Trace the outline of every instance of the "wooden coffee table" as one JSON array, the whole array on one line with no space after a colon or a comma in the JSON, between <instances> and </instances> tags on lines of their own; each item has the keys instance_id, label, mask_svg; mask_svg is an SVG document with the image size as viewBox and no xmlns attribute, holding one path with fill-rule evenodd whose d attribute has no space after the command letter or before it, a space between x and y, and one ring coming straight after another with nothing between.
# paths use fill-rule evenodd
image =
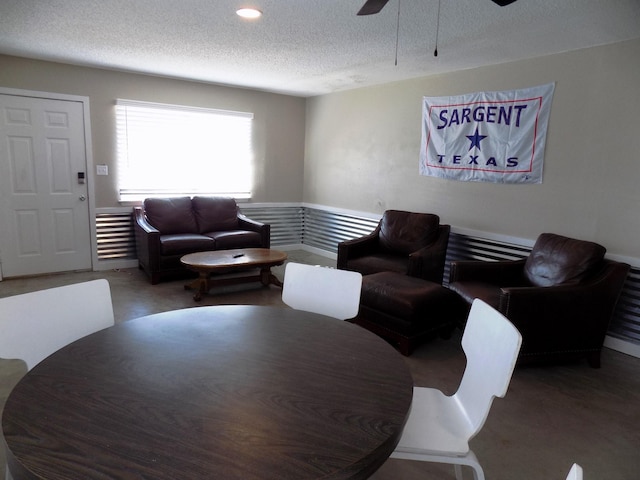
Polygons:
<instances>
[{"instance_id":1,"label":"wooden coffee table","mask_svg":"<svg viewBox=\"0 0 640 480\"><path fill-rule=\"evenodd\" d=\"M259 281L265 286L272 284L282 287L282 282L271 273L271 267L283 264L287 258L287 254L277 250L261 248L238 249L200 252L185 255L180 260L187 268L198 273L199 277L189 284L185 285L185 289L195 289L194 300L199 301L212 287ZM212 275L235 274L260 268L259 274L238 275L221 278L212 277Z\"/></svg>"}]
</instances>

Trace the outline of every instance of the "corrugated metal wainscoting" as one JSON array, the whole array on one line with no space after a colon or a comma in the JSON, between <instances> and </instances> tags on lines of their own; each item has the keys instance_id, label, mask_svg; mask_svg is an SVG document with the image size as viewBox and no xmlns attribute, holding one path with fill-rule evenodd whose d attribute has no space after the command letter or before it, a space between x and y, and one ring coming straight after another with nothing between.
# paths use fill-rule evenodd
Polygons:
<instances>
[{"instance_id":1,"label":"corrugated metal wainscoting","mask_svg":"<svg viewBox=\"0 0 640 480\"><path fill-rule=\"evenodd\" d=\"M633 266L632 267L617 305L614 317L610 326L609 335L640 345L640 268Z\"/></svg>"},{"instance_id":2,"label":"corrugated metal wainscoting","mask_svg":"<svg viewBox=\"0 0 640 480\"><path fill-rule=\"evenodd\" d=\"M319 249L333 254L337 253L337 246L340 241L358 237L369 233L374 230L379 220L302 206L282 206L274 207L266 206L252 207L241 205L242 212L251 218L271 225L271 246L302 245Z\"/></svg>"},{"instance_id":3,"label":"corrugated metal wainscoting","mask_svg":"<svg viewBox=\"0 0 640 480\"><path fill-rule=\"evenodd\" d=\"M337 246L340 241L356 238L369 233L377 226L378 219L325 209L298 205L273 205L265 204L254 206L245 204L240 207L248 217L271 225L271 246L276 247L302 245L325 251L329 254L337 254ZM529 254L532 243L528 245L506 241L498 236L490 239L474 233L462 232L453 227L448 248L444 284L448 283L450 262L456 260L475 260L494 261L524 258ZM131 209L99 209L96 218L98 260L105 262L116 259L135 259L135 241L133 233ZM609 336L640 346L640 262L627 262L633 265L624 288L609 331Z\"/></svg>"},{"instance_id":4,"label":"corrugated metal wainscoting","mask_svg":"<svg viewBox=\"0 0 640 480\"><path fill-rule=\"evenodd\" d=\"M132 209L117 210L112 211L106 211L96 214L96 223L97 253L99 261L122 259L136 259L135 240L132 219Z\"/></svg>"},{"instance_id":5,"label":"corrugated metal wainscoting","mask_svg":"<svg viewBox=\"0 0 640 480\"><path fill-rule=\"evenodd\" d=\"M304 221L305 209L301 206L270 206L248 207L241 204L241 210L243 214L252 219L263 223L270 224L270 230L271 246L276 247L276 246L297 245L302 244L304 228Z\"/></svg>"},{"instance_id":6,"label":"corrugated metal wainscoting","mask_svg":"<svg viewBox=\"0 0 640 480\"><path fill-rule=\"evenodd\" d=\"M342 213L334 213L326 210L306 208L305 213L303 244L333 253L337 253L337 247L339 242L362 236L371 233L379 223L379 219L364 218Z\"/></svg>"}]
</instances>

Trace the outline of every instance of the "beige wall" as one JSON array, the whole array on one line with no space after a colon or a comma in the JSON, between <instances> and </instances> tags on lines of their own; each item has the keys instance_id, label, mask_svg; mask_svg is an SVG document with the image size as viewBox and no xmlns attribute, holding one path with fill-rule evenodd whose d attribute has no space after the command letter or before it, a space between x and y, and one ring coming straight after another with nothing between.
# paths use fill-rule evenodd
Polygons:
<instances>
[{"instance_id":1,"label":"beige wall","mask_svg":"<svg viewBox=\"0 0 640 480\"><path fill-rule=\"evenodd\" d=\"M300 202L302 198L305 108L305 99L296 97L259 92L250 90L175 80L164 78L73 66L0 55L0 87L38 91L90 97L93 152L94 164L108 164L110 176L93 177L94 167L90 179L95 181L95 207L118 207L116 180L115 102L117 98L254 112L254 139L256 164L253 202Z\"/></svg>"},{"instance_id":2,"label":"beige wall","mask_svg":"<svg viewBox=\"0 0 640 480\"><path fill-rule=\"evenodd\" d=\"M255 112L256 172L255 202L306 202L371 213L380 213L391 208L435 212L453 226L531 239L546 230L602 243L612 253L640 259L640 158L640 40L633 41L500 65L423 78L306 99L212 85L0 56L0 87L16 88L90 97L94 163L109 164L110 177L95 177L96 207L118 206L115 178L114 100L123 98ZM556 82L547 142L543 184L539 185L501 185L444 180L418 175L422 97L525 87Z\"/></svg>"},{"instance_id":3,"label":"beige wall","mask_svg":"<svg viewBox=\"0 0 640 480\"><path fill-rule=\"evenodd\" d=\"M442 221L460 227L534 240L539 233L547 231L599 242L616 254L640 259L640 40L627 42L528 60L315 97L307 101L304 201L370 213L381 213L386 209L402 209L438 213ZM539 185L501 185L438 179L417 174L421 129L421 97L523 88L551 82L556 84L547 139L543 183Z\"/></svg>"}]
</instances>

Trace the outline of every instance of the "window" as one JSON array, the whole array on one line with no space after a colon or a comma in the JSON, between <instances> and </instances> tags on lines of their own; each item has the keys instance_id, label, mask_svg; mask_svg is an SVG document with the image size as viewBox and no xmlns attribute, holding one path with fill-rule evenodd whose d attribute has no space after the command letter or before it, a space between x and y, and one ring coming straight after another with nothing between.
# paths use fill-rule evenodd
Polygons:
<instances>
[{"instance_id":1,"label":"window","mask_svg":"<svg viewBox=\"0 0 640 480\"><path fill-rule=\"evenodd\" d=\"M117 139L118 145L118 184L120 201L136 201L156 196L224 195L239 198L250 198L253 174L252 125L253 113L206 109L123 100L117 100L116 105Z\"/></svg>"}]
</instances>

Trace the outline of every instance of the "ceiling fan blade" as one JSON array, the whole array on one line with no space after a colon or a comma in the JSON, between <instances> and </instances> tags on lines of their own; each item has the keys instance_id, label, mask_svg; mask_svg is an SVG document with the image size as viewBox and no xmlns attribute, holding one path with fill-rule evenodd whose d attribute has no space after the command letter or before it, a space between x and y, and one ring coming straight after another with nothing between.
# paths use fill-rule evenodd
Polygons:
<instances>
[{"instance_id":1,"label":"ceiling fan blade","mask_svg":"<svg viewBox=\"0 0 640 480\"><path fill-rule=\"evenodd\" d=\"M375 14L379 13L389 0L367 0L360 10L357 14L358 16L364 15L368 15ZM514 1L516 0L511 0Z\"/></svg>"},{"instance_id":2,"label":"ceiling fan blade","mask_svg":"<svg viewBox=\"0 0 640 480\"><path fill-rule=\"evenodd\" d=\"M506 6L510 4L515 2L517 0L491 0L495 3L500 6Z\"/></svg>"}]
</instances>

